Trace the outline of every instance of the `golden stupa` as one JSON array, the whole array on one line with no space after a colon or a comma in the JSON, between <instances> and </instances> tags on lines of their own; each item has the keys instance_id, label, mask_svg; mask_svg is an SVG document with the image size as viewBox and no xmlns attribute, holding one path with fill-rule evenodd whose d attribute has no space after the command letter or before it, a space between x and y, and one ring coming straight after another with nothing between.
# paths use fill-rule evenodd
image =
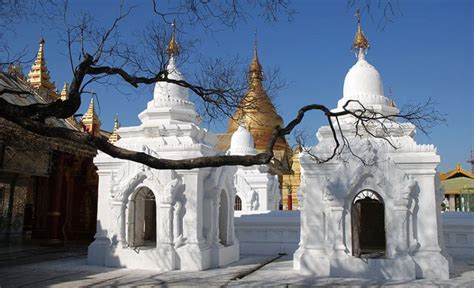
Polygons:
<instances>
[{"instance_id":1,"label":"golden stupa","mask_svg":"<svg viewBox=\"0 0 474 288\"><path fill-rule=\"evenodd\" d=\"M240 123L244 124L253 136L257 152L262 152L266 149L272 134L276 126L283 126L283 120L277 112L275 107L263 87L263 74L262 67L259 61L256 46L254 52L253 59L248 72L248 91L241 101L233 116L229 121L226 137L222 137L218 147L222 150L227 150L230 143L230 137L237 129ZM275 159L281 162L285 169L289 169L287 161L284 158L288 151L289 147L284 138L279 138L274 147Z\"/></svg>"},{"instance_id":2,"label":"golden stupa","mask_svg":"<svg viewBox=\"0 0 474 288\"><path fill-rule=\"evenodd\" d=\"M254 47L253 59L249 68L248 75L248 90L229 122L227 132L219 135L219 142L216 148L222 151L228 151L231 137L242 123L248 129L253 136L257 152L262 152L266 150L272 134L276 126L284 126L283 119L277 112L275 107L266 92L262 84L264 77L262 67L259 61L256 47ZM274 146L274 158L270 166L270 172L279 176L280 188L282 192L282 208L286 210L289 191L293 199L293 209L298 208L297 193L299 186L299 158L297 157L298 151L294 153L284 138L279 138ZM293 172L293 168L296 168L297 172Z\"/></svg>"}]
</instances>

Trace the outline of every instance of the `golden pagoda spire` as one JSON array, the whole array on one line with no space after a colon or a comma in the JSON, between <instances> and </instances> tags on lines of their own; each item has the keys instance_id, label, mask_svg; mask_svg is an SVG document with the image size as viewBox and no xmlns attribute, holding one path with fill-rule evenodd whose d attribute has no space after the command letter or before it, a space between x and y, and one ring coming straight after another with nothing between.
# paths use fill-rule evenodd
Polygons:
<instances>
[{"instance_id":1,"label":"golden pagoda spire","mask_svg":"<svg viewBox=\"0 0 474 288\"><path fill-rule=\"evenodd\" d=\"M356 35L355 34L353 45L352 43L352 48L355 49L368 49L370 46L367 39L364 34L361 27L360 15L361 17L360 11L361 10L357 9L355 15L357 17L357 21L358 23Z\"/></svg>"},{"instance_id":2,"label":"golden pagoda spire","mask_svg":"<svg viewBox=\"0 0 474 288\"><path fill-rule=\"evenodd\" d=\"M50 97L46 100L54 100L58 97L54 91L56 86L50 80L50 76L46 64L44 56L44 46L45 42L43 37L41 37L39 43L39 48L33 65L32 65L30 73L28 75L28 83L34 88L39 90L41 96L46 97Z\"/></svg>"},{"instance_id":3,"label":"golden pagoda spire","mask_svg":"<svg viewBox=\"0 0 474 288\"><path fill-rule=\"evenodd\" d=\"M171 38L166 50L169 57L171 57L179 55L180 51L180 48L176 40L176 23L174 19L172 25L171 23L172 29L172 33Z\"/></svg>"},{"instance_id":4,"label":"golden pagoda spire","mask_svg":"<svg viewBox=\"0 0 474 288\"><path fill-rule=\"evenodd\" d=\"M249 85L247 93L241 101L232 118L230 119L227 132L230 134L236 131L239 125L245 125L254 138L257 151L265 151L273 131L276 126L283 126L283 120L277 112L275 107L266 92L262 84L263 76L262 66L259 61L256 43L253 50L253 58L248 71L248 81ZM287 144L283 138L278 140L275 146L275 151L285 151Z\"/></svg>"},{"instance_id":5,"label":"golden pagoda spire","mask_svg":"<svg viewBox=\"0 0 474 288\"><path fill-rule=\"evenodd\" d=\"M120 137L117 132L120 127L119 119L118 118L118 114L115 115L115 116L113 129L111 134L108 140L109 143L113 144L119 140L120 138Z\"/></svg>"},{"instance_id":6,"label":"golden pagoda spire","mask_svg":"<svg viewBox=\"0 0 474 288\"><path fill-rule=\"evenodd\" d=\"M249 73L248 75L251 86L252 87L256 84L260 84L263 79L263 74L262 67L260 63L258 58L257 45L257 34L255 34L255 39L254 48L253 59L249 69Z\"/></svg>"},{"instance_id":7,"label":"golden pagoda spire","mask_svg":"<svg viewBox=\"0 0 474 288\"><path fill-rule=\"evenodd\" d=\"M68 100L69 96L68 91L68 83L66 82L64 82L64 85L62 90L60 94L60 98L63 102L64 101Z\"/></svg>"},{"instance_id":8,"label":"golden pagoda spire","mask_svg":"<svg viewBox=\"0 0 474 288\"><path fill-rule=\"evenodd\" d=\"M101 123L95 111L94 99L94 95L91 99L88 109L81 119L81 122L83 126L85 131L97 137L100 133L100 129Z\"/></svg>"}]
</instances>

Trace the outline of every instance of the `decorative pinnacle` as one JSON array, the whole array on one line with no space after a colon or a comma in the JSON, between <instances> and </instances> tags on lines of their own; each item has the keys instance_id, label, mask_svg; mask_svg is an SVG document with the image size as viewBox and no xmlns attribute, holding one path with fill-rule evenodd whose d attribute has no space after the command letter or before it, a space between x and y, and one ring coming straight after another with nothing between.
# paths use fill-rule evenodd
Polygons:
<instances>
[{"instance_id":1,"label":"decorative pinnacle","mask_svg":"<svg viewBox=\"0 0 474 288\"><path fill-rule=\"evenodd\" d=\"M256 28L254 35L254 50L256 53L258 46L258 33Z\"/></svg>"},{"instance_id":2,"label":"decorative pinnacle","mask_svg":"<svg viewBox=\"0 0 474 288\"><path fill-rule=\"evenodd\" d=\"M87 110L83 116L81 122L82 120L83 124L91 126L96 126L100 128L100 121L95 111L94 98L95 93L93 92L91 92L92 95L89 106Z\"/></svg>"},{"instance_id":3,"label":"decorative pinnacle","mask_svg":"<svg viewBox=\"0 0 474 288\"><path fill-rule=\"evenodd\" d=\"M120 138L120 137L117 132L117 131L120 127L120 124L118 118L118 114L115 115L115 116L113 129L111 134L108 140L108 142L113 144L117 142Z\"/></svg>"},{"instance_id":4,"label":"decorative pinnacle","mask_svg":"<svg viewBox=\"0 0 474 288\"><path fill-rule=\"evenodd\" d=\"M60 94L60 99L64 101L67 100L69 95L68 94L68 83L66 82L64 82L64 85L62 90Z\"/></svg>"},{"instance_id":5,"label":"decorative pinnacle","mask_svg":"<svg viewBox=\"0 0 474 288\"><path fill-rule=\"evenodd\" d=\"M370 46L367 39L364 34L361 27L361 22L360 20L361 14L359 9L357 9L355 15L357 18L357 23L358 23L356 35L355 34L353 45L352 43L352 48L355 49L368 49Z\"/></svg>"},{"instance_id":6,"label":"decorative pinnacle","mask_svg":"<svg viewBox=\"0 0 474 288\"><path fill-rule=\"evenodd\" d=\"M118 113L116 113L115 116L114 121L114 125L113 129L115 130L121 127L120 126L120 125L118 117Z\"/></svg>"},{"instance_id":7,"label":"decorative pinnacle","mask_svg":"<svg viewBox=\"0 0 474 288\"><path fill-rule=\"evenodd\" d=\"M167 47L167 54L171 57L176 56L180 53L180 49L178 44L176 40L176 23L174 19L172 25L171 23L172 29L172 35L169 43Z\"/></svg>"},{"instance_id":8,"label":"decorative pinnacle","mask_svg":"<svg viewBox=\"0 0 474 288\"><path fill-rule=\"evenodd\" d=\"M261 65L258 58L257 47L257 39L255 39L254 48L253 58L252 62L250 66L249 73L249 79L252 83L253 82L256 80L262 81L263 79L263 74Z\"/></svg>"}]
</instances>

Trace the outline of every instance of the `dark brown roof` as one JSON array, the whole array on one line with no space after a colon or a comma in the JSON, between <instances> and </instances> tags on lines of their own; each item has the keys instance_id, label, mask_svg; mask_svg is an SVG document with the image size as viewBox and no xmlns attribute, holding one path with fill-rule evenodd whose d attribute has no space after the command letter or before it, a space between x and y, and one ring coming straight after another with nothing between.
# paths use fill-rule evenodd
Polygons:
<instances>
[{"instance_id":1,"label":"dark brown roof","mask_svg":"<svg viewBox=\"0 0 474 288\"><path fill-rule=\"evenodd\" d=\"M4 139L9 138L8 134L15 133L15 135L22 135L22 137L17 137L17 141L36 141L36 143L41 143L51 150L56 151L60 151L76 155L85 155L92 156L96 154L96 150L84 144L69 140L58 138L51 138L38 135L28 131L24 130L19 126L4 119L0 119L0 126L3 133L0 133L0 137ZM17 95L19 94L5 93L1 94L0 97L8 102L22 106L38 103L46 103L46 101L33 89L23 80L4 72L0 72L0 90L2 87L14 90L23 91L27 91L30 93L28 94ZM48 118L45 123L52 127L60 127L75 130L80 130L79 126L71 119L64 119Z\"/></svg>"}]
</instances>

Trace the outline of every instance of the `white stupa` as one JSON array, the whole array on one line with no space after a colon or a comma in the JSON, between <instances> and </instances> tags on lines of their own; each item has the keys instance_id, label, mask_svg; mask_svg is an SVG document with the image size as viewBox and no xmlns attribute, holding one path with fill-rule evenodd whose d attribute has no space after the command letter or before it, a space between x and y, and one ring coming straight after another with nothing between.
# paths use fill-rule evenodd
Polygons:
<instances>
[{"instance_id":1,"label":"white stupa","mask_svg":"<svg viewBox=\"0 0 474 288\"><path fill-rule=\"evenodd\" d=\"M257 151L256 152L254 140L252 135L241 123L237 130L233 134L231 138L230 147L228 153L232 155L239 155L243 156L248 155L256 155Z\"/></svg>"},{"instance_id":2,"label":"white stupa","mask_svg":"<svg viewBox=\"0 0 474 288\"><path fill-rule=\"evenodd\" d=\"M88 257L89 264L113 267L127 267L167 271L176 269L197 271L228 264L239 259L239 245L234 234L233 204L234 198L234 167L206 168L187 170L156 170L135 162L112 158L100 151L94 161L98 169L99 183L97 222L97 231L94 242L89 246ZM148 102L147 108L139 116L142 125L131 127L122 127L117 132L121 138L114 145L127 149L142 152L155 157L167 159L183 159L217 155L213 148L217 140L214 134L198 126L199 118L193 104L188 98L188 89L174 83L164 82L156 82L152 101ZM174 34L168 46L169 62L167 69L169 79L178 81L185 80L175 64L179 49Z\"/></svg>"},{"instance_id":3,"label":"white stupa","mask_svg":"<svg viewBox=\"0 0 474 288\"><path fill-rule=\"evenodd\" d=\"M396 149L383 139L375 138L362 130L356 136L355 118L348 116L340 117L341 129L351 146L352 151L370 165L365 165L348 151L325 164L318 164L304 151L301 157L301 168L302 182L300 195L301 219L301 237L299 248L294 255L294 268L305 274L327 277L359 277L377 279L408 280L417 278L449 279L448 257L444 251L440 219L440 202L444 197L436 187L436 168L440 160L433 145L419 145L414 141L415 127L408 123L397 123L395 115L399 112L391 100L384 96L382 80L379 73L364 57L369 46L359 24L353 47L357 52L357 62L347 73L344 83L343 97L334 111L341 111L348 101L347 109L359 109L363 107L390 117L391 121L385 121L389 140L395 145ZM319 143L314 147L308 148L311 154L323 158L330 156L336 144L329 126L319 128L317 135ZM384 136L380 124L371 123L368 128L373 135Z\"/></svg>"},{"instance_id":4,"label":"white stupa","mask_svg":"<svg viewBox=\"0 0 474 288\"><path fill-rule=\"evenodd\" d=\"M243 166L238 166L234 182L236 189L235 203L234 211L259 211L278 210L279 202L281 198L278 179L276 175L268 173L269 167L266 165L256 165L247 167ZM231 143L227 154L234 155L256 155L256 151L253 137L249 131L241 124L231 137Z\"/></svg>"}]
</instances>

